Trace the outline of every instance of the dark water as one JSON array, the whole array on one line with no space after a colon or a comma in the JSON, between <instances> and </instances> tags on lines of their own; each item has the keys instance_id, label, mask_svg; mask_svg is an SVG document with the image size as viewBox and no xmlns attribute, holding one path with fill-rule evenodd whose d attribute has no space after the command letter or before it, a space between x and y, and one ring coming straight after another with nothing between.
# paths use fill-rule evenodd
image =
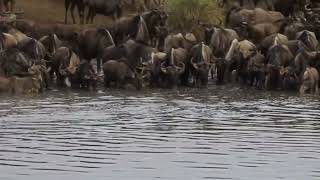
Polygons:
<instances>
[{"instance_id":1,"label":"dark water","mask_svg":"<svg viewBox=\"0 0 320 180\"><path fill-rule=\"evenodd\" d=\"M175 179L180 180L195 179L271 180L275 179L298 180L307 180L320 179L320 98L314 96L300 97L296 94L258 91L224 87L212 88L208 89L154 90L139 92L118 91L93 93L85 92L61 92L55 91L34 97L1 97L0 104L0 180L71 180L75 179L80 180L126 180Z\"/></svg>"}]
</instances>

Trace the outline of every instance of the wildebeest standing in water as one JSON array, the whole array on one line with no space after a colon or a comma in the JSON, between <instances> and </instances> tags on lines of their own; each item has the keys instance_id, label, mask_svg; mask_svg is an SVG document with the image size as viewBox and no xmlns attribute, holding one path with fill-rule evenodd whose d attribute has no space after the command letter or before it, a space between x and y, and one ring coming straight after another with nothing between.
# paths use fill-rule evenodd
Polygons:
<instances>
[{"instance_id":1,"label":"wildebeest standing in water","mask_svg":"<svg viewBox=\"0 0 320 180\"><path fill-rule=\"evenodd\" d=\"M82 31L79 37L79 43L80 55L81 59L85 59L89 61L93 60L91 59L96 59L97 61L97 71L100 72L101 68L101 60L104 49L111 46L115 46L114 40L113 39L109 31L110 30L100 28L98 29L93 28L89 29L86 29Z\"/></svg>"},{"instance_id":2,"label":"wildebeest standing in water","mask_svg":"<svg viewBox=\"0 0 320 180\"><path fill-rule=\"evenodd\" d=\"M80 19L80 23L83 24L84 22L84 14L85 6L83 0L65 0L65 24L69 23L68 22L68 16L69 6L70 8L70 12L73 22L74 25L76 22L74 15L74 9L77 5L78 12Z\"/></svg>"},{"instance_id":3,"label":"wildebeest standing in water","mask_svg":"<svg viewBox=\"0 0 320 180\"><path fill-rule=\"evenodd\" d=\"M5 9L6 12L11 11L9 12L14 12L15 4L15 0L0 0L0 13L3 13ZM10 3L10 8L9 6Z\"/></svg>"},{"instance_id":4,"label":"wildebeest standing in water","mask_svg":"<svg viewBox=\"0 0 320 180\"><path fill-rule=\"evenodd\" d=\"M107 16L112 16L112 17L114 21L122 16L122 8L123 4L122 0L84 0L85 6L88 7L88 12L86 20L88 24L89 23L89 19L93 24L93 20L96 15L97 14L101 14Z\"/></svg>"}]
</instances>

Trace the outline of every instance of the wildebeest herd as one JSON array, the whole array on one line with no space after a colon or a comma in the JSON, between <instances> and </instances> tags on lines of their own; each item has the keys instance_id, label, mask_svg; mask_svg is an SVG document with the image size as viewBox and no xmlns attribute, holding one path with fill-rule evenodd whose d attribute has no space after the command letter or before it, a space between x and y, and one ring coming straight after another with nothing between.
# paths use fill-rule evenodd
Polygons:
<instances>
[{"instance_id":1,"label":"wildebeest herd","mask_svg":"<svg viewBox=\"0 0 320 180\"><path fill-rule=\"evenodd\" d=\"M109 10L115 13L114 23L110 27L78 28L74 26L55 24L39 24L30 20L18 19L12 22L2 22L0 26L0 91L8 93L38 93L50 88L55 84L61 88L96 89L99 84L109 87L121 88L131 86L140 89L146 87L169 88L184 86L193 87L205 87L212 81L219 85L229 83L236 83L250 86L263 90L291 90L295 91L317 93L319 86L320 54L318 50L319 20L320 3L311 1L288 0L287 8L278 5L279 1L251 0L240 0L230 6L227 0L217 2L222 6L226 6L225 28L221 24L207 24L199 21L198 26L203 29L203 37L197 37L191 32L176 32L170 28L167 22L168 16L166 9L159 6L131 16L122 17L121 9L123 1L103 0L65 0L66 10L66 16L70 5L72 9L78 6L81 20L85 11L81 9L89 6L88 18L104 9L98 5L108 6ZM113 13L101 13L108 16Z\"/></svg>"}]
</instances>

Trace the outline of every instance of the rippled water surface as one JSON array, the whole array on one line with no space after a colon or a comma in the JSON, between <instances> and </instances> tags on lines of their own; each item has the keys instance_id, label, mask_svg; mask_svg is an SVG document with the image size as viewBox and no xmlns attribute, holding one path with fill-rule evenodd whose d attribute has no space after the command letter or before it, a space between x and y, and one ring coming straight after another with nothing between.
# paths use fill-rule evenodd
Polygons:
<instances>
[{"instance_id":1,"label":"rippled water surface","mask_svg":"<svg viewBox=\"0 0 320 180\"><path fill-rule=\"evenodd\" d=\"M115 90L95 93L83 92L68 92L52 91L36 97L1 97L0 104L0 180L7 180L71 180L75 179L80 180L139 180L162 179L166 180L209 179L264 180L282 179L291 180L307 180L320 179L320 107L319 98L315 96L301 97L295 94L272 92L263 92L225 87L215 87L208 89L150 90L139 92L119 91Z\"/></svg>"}]
</instances>

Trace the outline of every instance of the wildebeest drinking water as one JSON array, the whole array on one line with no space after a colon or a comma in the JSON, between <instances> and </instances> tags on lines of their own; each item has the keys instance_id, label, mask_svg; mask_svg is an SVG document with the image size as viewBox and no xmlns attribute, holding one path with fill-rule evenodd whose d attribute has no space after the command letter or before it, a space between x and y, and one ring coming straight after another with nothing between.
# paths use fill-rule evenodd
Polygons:
<instances>
[{"instance_id":1,"label":"wildebeest drinking water","mask_svg":"<svg viewBox=\"0 0 320 180\"><path fill-rule=\"evenodd\" d=\"M113 17L114 21L111 25L105 26L85 28L78 26L55 24L44 24L19 20L14 24L1 24L0 48L5 52L13 53L2 59L2 73L6 76L28 76L28 69L34 64L41 63L49 70L52 81L55 80L59 87L85 88L94 89L97 80L113 81L117 84L132 84L137 87L149 85L155 87L168 88L184 86L190 86L197 87L210 85L209 71L218 84L230 83L231 77L235 76L236 83L259 87L259 89L296 89L307 81L303 79L303 73L310 69L320 71L317 35L309 30L310 24L296 17L290 17L278 9L278 2L275 1L266 5L263 1L253 1L253 5L246 1L241 1L239 6L233 7L226 12L226 28L219 24L207 24L199 22L200 28L204 28L204 38L191 31L175 32L167 22L169 13L164 8L160 7L122 17L125 6L133 2L127 1L105 0L65 0L65 24L70 9L73 23L76 21L72 11L76 8L80 17L80 23L84 23L84 12L87 7L87 19L92 21L96 14L100 14ZM97 60L97 72L93 66L92 60ZM300 9L293 11L303 11L309 8L303 7L299 4ZM106 76L102 79L101 64ZM8 59L18 58L9 63Z\"/></svg>"}]
</instances>

